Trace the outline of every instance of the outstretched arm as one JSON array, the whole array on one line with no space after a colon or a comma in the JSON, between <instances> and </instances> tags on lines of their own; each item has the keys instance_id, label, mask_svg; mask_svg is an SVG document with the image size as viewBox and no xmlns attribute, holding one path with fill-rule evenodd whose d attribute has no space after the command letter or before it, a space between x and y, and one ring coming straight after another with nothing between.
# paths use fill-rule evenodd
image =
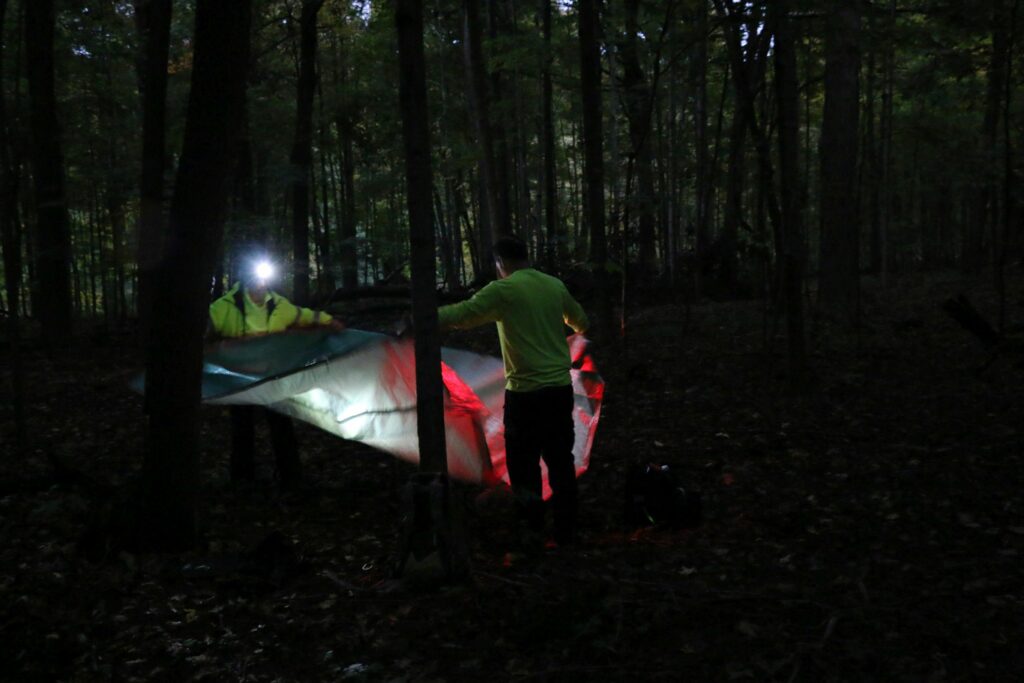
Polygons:
<instances>
[{"instance_id":1,"label":"outstretched arm","mask_svg":"<svg viewBox=\"0 0 1024 683\"><path fill-rule=\"evenodd\" d=\"M438 309L439 326L441 330L456 329L468 329L488 323L497 321L501 316L501 304L502 300L499 280L488 284L467 301L444 306Z\"/></svg>"}]
</instances>

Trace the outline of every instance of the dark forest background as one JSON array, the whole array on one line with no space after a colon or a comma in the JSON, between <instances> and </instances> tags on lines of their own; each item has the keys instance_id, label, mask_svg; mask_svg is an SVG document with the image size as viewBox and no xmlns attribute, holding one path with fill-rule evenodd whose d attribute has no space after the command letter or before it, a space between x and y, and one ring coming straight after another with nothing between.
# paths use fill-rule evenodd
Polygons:
<instances>
[{"instance_id":1,"label":"dark forest background","mask_svg":"<svg viewBox=\"0 0 1024 683\"><path fill-rule=\"evenodd\" d=\"M681 0L572 3L494 0L478 3L425 2L428 111L434 163L433 192L439 286L457 290L490 277L488 243L496 233L516 232L528 241L538 262L557 272L596 268L691 297L777 297L785 260L787 183L795 183L795 254L814 307L837 313L856 311L858 273L887 278L906 271L950 267L998 274L1016 256L1021 229L1018 139L1022 131L1018 2L798 2L773 17L774 3ZM194 2L20 2L5 0L3 10L3 310L45 322L52 316L121 322L138 314L146 268L160 252L161 228L182 148L194 46ZM250 245L267 242L289 268L285 291L306 302L327 302L336 289L370 286L408 276L409 250L392 7L385 2L256 2L252 3L251 53L246 66L244 110L231 132L230 206L213 289L223 288ZM580 14L592 13L598 73L581 72ZM793 74L775 68L780 22L792 41ZM588 120L601 153L587 170ZM586 202L604 203L596 220ZM592 182L600 183L601 197L586 194Z\"/></svg>"},{"instance_id":2,"label":"dark forest background","mask_svg":"<svg viewBox=\"0 0 1024 683\"><path fill-rule=\"evenodd\" d=\"M1019 0L84 0L0 0L0 348L0 439L0 666L5 673L45 679L378 680L508 679L1019 680L1021 625L1021 321L1024 232L1021 8ZM431 316L436 302L462 299L494 277L489 245L509 232L524 238L538 267L563 278L591 315L595 354L608 388L591 468L581 479L582 547L535 558L514 552L511 500L466 486L453 487L466 534L463 584L425 587L390 573L404 509L398 492L412 471L371 450L298 425L308 486L290 497L276 490L263 455L257 484L238 487L226 480L229 423L224 412L198 405L206 305L241 276L253 254L267 248L283 271L277 289L300 304L325 308L356 326L380 331L413 309L418 355L438 350ZM623 485L630 467L647 462L666 464L682 484L703 492L705 522L698 530L623 526ZM420 382L423 461L436 469L443 448L439 375ZM496 335L491 329L445 336L445 344L496 354ZM144 401L128 385L145 365L149 391Z\"/></svg>"}]
</instances>

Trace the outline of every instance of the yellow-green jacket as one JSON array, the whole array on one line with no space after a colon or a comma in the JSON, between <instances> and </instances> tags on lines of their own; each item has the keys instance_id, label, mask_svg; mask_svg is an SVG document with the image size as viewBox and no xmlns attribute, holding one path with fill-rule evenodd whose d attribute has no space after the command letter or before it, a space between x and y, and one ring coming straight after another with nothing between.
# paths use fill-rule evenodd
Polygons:
<instances>
[{"instance_id":1,"label":"yellow-green jacket","mask_svg":"<svg viewBox=\"0 0 1024 683\"><path fill-rule=\"evenodd\" d=\"M209 306L210 327L213 335L223 338L234 338L280 332L292 327L301 327L326 324L333 319L328 313L297 306L284 297L272 291L268 291L266 301L261 305L254 303L240 283L236 283L230 290Z\"/></svg>"}]
</instances>

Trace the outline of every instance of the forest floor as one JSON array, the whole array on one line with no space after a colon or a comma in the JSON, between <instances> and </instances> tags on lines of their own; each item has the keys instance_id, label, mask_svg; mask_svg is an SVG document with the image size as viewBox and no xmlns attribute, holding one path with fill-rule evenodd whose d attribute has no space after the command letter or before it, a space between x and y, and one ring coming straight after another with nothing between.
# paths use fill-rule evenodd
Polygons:
<instances>
[{"instance_id":1,"label":"forest floor","mask_svg":"<svg viewBox=\"0 0 1024 683\"><path fill-rule=\"evenodd\" d=\"M3 394L0 511L0 680L304 680L405 681L492 680L1020 681L1024 676L1024 417L1022 356L1005 356L981 373L986 356L979 343L940 311L942 300L964 291L991 320L998 309L990 285L948 272L903 278L886 289L865 281L862 327L853 333L821 320L809 320L812 387L801 397L784 389L784 341L765 328L762 302L645 305L631 317L628 358L596 355L608 386L589 471L581 479L582 544L533 556L514 553L512 515L507 498L468 492L473 578L466 584L429 589L387 575L398 537L399 489L410 470L382 453L298 426L308 485L299 495L278 496L272 481L272 456L264 450L257 485L232 486L226 475L229 422L223 408L203 411L203 548L183 556L82 551L90 520L104 515L108 487L124 484L140 466L142 442L141 400L127 386L141 365L127 333L83 341L54 358L27 351L32 449L24 456L13 455L8 350L0 370ZM627 529L622 520L625 472L636 461L668 464L683 485L703 493L704 522L697 530ZM1024 322L1024 281L1017 273L1007 302L1010 321ZM493 333L447 339L450 345L494 347ZM50 454L85 477L52 479Z\"/></svg>"}]
</instances>

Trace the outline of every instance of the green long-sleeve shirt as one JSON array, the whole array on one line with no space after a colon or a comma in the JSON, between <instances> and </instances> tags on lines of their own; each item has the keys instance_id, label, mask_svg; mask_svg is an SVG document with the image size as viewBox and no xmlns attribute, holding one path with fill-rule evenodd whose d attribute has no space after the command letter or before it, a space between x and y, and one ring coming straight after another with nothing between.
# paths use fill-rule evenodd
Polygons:
<instances>
[{"instance_id":1,"label":"green long-sleeve shirt","mask_svg":"<svg viewBox=\"0 0 1024 683\"><path fill-rule=\"evenodd\" d=\"M571 383L570 370L571 362L563 325L567 324L580 334L590 325L587 316L560 280L531 268L523 268L502 279L490 283L465 302L441 307L438 312L441 329L466 329L492 322L496 322L502 352L507 389L514 391L530 391L550 386L563 386Z\"/></svg>"}]
</instances>

